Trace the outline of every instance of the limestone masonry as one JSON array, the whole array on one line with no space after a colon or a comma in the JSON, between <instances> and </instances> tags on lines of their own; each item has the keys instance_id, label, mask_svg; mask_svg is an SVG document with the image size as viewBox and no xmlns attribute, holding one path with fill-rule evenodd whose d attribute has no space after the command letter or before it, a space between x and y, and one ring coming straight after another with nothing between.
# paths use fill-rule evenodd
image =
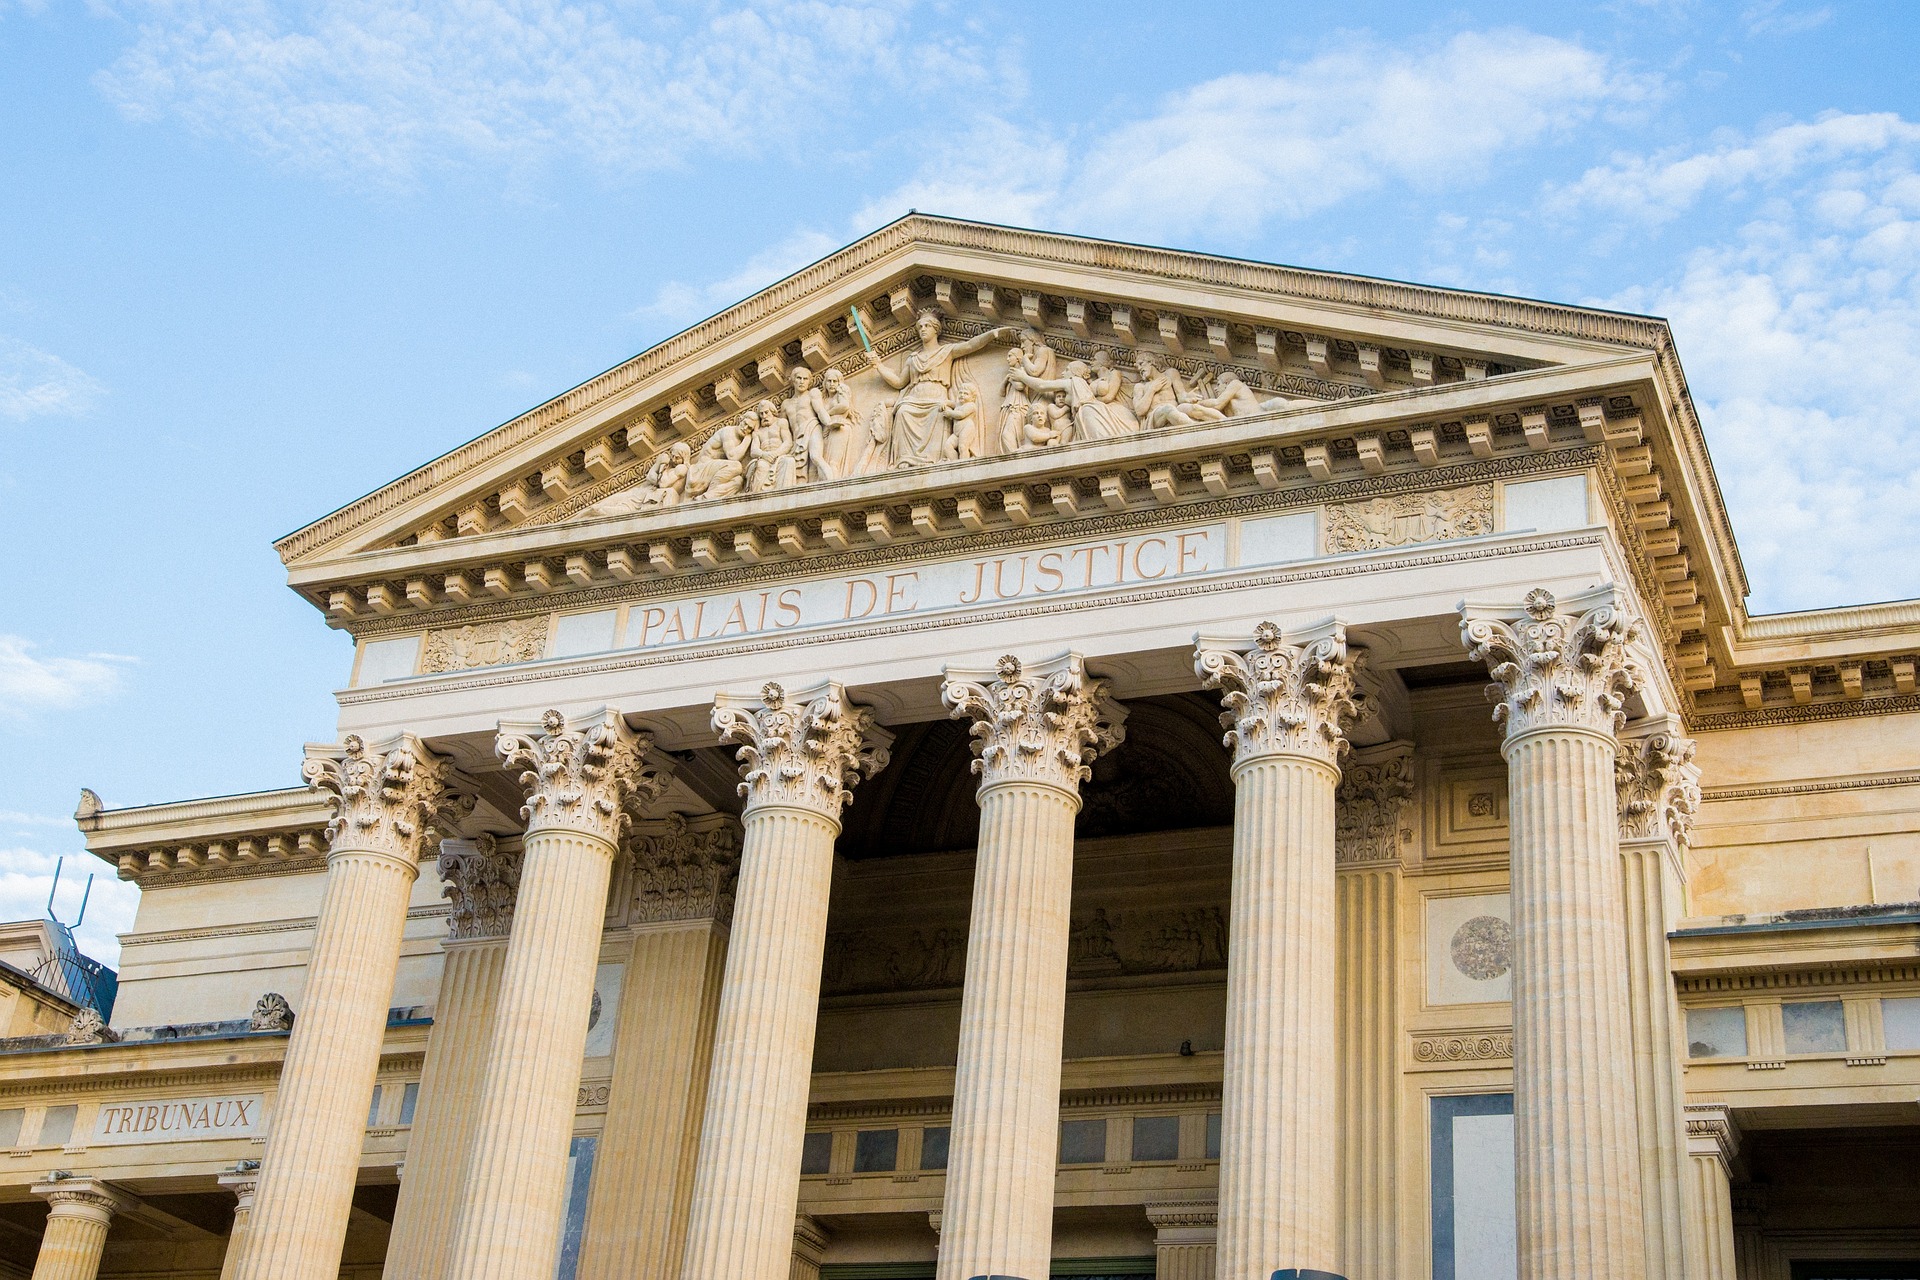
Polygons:
<instances>
[{"instance_id":1,"label":"limestone masonry","mask_svg":"<svg viewBox=\"0 0 1920 1280\"><path fill-rule=\"evenodd\" d=\"M1660 320L911 215L280 541L291 587L357 643L332 744L284 745L286 789L117 810L88 793L76 816L90 850L143 889L114 998L0 965L0 1276L280 1280L1045 1280L1051 1276L1499 1280L1792 1280L1920 1273L1920 601L1750 618L1745 577L1669 330Z\"/></svg>"}]
</instances>

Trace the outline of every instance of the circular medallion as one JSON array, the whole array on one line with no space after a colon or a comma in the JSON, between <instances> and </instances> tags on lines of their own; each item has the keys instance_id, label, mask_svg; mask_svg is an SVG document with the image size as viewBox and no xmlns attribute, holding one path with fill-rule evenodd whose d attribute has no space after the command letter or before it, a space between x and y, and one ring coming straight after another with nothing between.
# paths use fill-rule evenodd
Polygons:
<instances>
[{"instance_id":1,"label":"circular medallion","mask_svg":"<svg viewBox=\"0 0 1920 1280\"><path fill-rule=\"evenodd\" d=\"M1450 942L1450 956L1455 967L1462 975L1477 981L1490 981L1506 975L1511 968L1512 950L1512 935L1508 922L1498 917L1483 915L1466 920L1455 932Z\"/></svg>"}]
</instances>

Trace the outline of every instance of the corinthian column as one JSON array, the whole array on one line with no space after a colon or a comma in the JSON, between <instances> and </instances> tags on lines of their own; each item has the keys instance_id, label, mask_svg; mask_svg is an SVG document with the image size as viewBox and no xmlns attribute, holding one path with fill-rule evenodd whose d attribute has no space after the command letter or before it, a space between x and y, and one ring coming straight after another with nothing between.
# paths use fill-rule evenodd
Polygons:
<instances>
[{"instance_id":1,"label":"corinthian column","mask_svg":"<svg viewBox=\"0 0 1920 1280\"><path fill-rule=\"evenodd\" d=\"M232 1280L238 1269L249 1228L257 1185L259 1164L256 1160L240 1161L227 1172L220 1175L217 1182L235 1195L236 1201L220 1275L221 1280Z\"/></svg>"},{"instance_id":2,"label":"corinthian column","mask_svg":"<svg viewBox=\"0 0 1920 1280\"><path fill-rule=\"evenodd\" d=\"M520 850L504 848L491 834L470 840L448 840L441 843L438 869L451 907L448 936L442 943L444 961L395 1217L386 1257L386 1271L396 1276L441 1277L460 1211L462 1180L471 1150L487 1063L487 1051L504 967L520 871Z\"/></svg>"},{"instance_id":3,"label":"corinthian column","mask_svg":"<svg viewBox=\"0 0 1920 1280\"><path fill-rule=\"evenodd\" d=\"M1309 1269L1331 1274L1338 1264L1339 1178L1335 799L1346 728L1358 709L1343 625L1331 619L1286 639L1270 621L1257 626L1252 646L1197 638L1196 669L1205 687L1221 690L1236 785L1218 1223L1218 1276L1223 1280L1265 1280L1281 1269Z\"/></svg>"},{"instance_id":4,"label":"corinthian column","mask_svg":"<svg viewBox=\"0 0 1920 1280\"><path fill-rule=\"evenodd\" d=\"M504 961L459 1219L446 1273L464 1280L545 1280L553 1274L560 1242L568 1155L612 860L631 812L658 798L668 776L649 759L652 735L630 731L619 712L609 709L573 722L550 710L537 725L502 723L495 749L507 766L522 766L526 830L514 921Z\"/></svg>"},{"instance_id":5,"label":"corinthian column","mask_svg":"<svg viewBox=\"0 0 1920 1280\"><path fill-rule=\"evenodd\" d=\"M1080 655L1068 653L1027 671L1013 656L1002 657L993 671L947 670L941 696L956 718L970 718L981 811L966 961L955 1093L938 1265L939 1280L992 1276L1042 1280L1049 1274L1068 951L1074 823L1090 761L1123 741L1125 710L1112 700L1106 682L1087 677Z\"/></svg>"},{"instance_id":6,"label":"corinthian column","mask_svg":"<svg viewBox=\"0 0 1920 1280\"><path fill-rule=\"evenodd\" d=\"M660 821L637 824L629 842L632 870L630 917L634 933L622 990L606 1119L597 1153L578 1272L579 1280L671 1280L680 1273L706 1099L740 849L738 825L726 814L689 820L675 813Z\"/></svg>"},{"instance_id":7,"label":"corinthian column","mask_svg":"<svg viewBox=\"0 0 1920 1280\"><path fill-rule=\"evenodd\" d=\"M783 1280L789 1276L823 957L834 842L854 784L885 766L891 736L875 723L871 712L848 702L842 687L829 681L791 697L778 683L765 686L759 700L723 693L716 698L712 721L723 742L737 744L746 801L732 934L726 962L682 1275L688 1280Z\"/></svg>"},{"instance_id":8,"label":"corinthian column","mask_svg":"<svg viewBox=\"0 0 1920 1280\"><path fill-rule=\"evenodd\" d=\"M1691 1231L1689 1276L1702 1280L1737 1280L1733 1208L1731 1186L1733 1164L1740 1142L1740 1132L1727 1108L1720 1103L1686 1104L1687 1146L1694 1190L1689 1211Z\"/></svg>"},{"instance_id":9,"label":"corinthian column","mask_svg":"<svg viewBox=\"0 0 1920 1280\"><path fill-rule=\"evenodd\" d=\"M452 766L411 735L402 735L374 750L353 735L339 748L309 747L303 775L331 804L327 882L315 929L300 1014L294 1026L280 1078L249 1229L235 1274L243 1280L331 1280L337 1276L410 897L424 843L472 810L473 799L449 792Z\"/></svg>"},{"instance_id":10,"label":"corinthian column","mask_svg":"<svg viewBox=\"0 0 1920 1280\"><path fill-rule=\"evenodd\" d=\"M1520 1280L1629 1279L1646 1276L1639 1158L1636 1152L1634 1060L1630 1001L1622 954L1625 944L1615 786L1616 739L1625 695L1636 683L1627 648L1638 629L1609 584L1560 602L1545 590L1530 591L1522 608L1462 604L1462 635L1473 659L1489 663L1510 773L1516 1194Z\"/></svg>"},{"instance_id":11,"label":"corinthian column","mask_svg":"<svg viewBox=\"0 0 1920 1280\"><path fill-rule=\"evenodd\" d=\"M111 1219L132 1205L133 1201L96 1179L57 1173L30 1189L50 1202L50 1211L32 1275L33 1280L96 1280Z\"/></svg>"},{"instance_id":12,"label":"corinthian column","mask_svg":"<svg viewBox=\"0 0 1920 1280\"><path fill-rule=\"evenodd\" d=\"M1683 1022L1672 981L1667 935L1682 914L1685 849L1699 801L1698 770L1693 764L1694 742L1678 735L1679 722L1671 716L1636 725L1619 744L1615 778L1623 874L1628 976L1634 1058L1643 1219L1642 1234L1648 1276L1697 1275L1705 1260L1688 1258L1687 1223L1707 1206L1689 1207L1698 1189L1690 1173L1682 1075Z\"/></svg>"}]
</instances>

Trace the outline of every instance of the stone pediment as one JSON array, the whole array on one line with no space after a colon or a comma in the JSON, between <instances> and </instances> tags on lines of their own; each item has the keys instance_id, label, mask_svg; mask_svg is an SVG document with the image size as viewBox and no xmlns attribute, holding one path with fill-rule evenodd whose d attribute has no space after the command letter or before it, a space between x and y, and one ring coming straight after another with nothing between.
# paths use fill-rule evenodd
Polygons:
<instances>
[{"instance_id":1,"label":"stone pediment","mask_svg":"<svg viewBox=\"0 0 1920 1280\"><path fill-rule=\"evenodd\" d=\"M1079 441L1136 439L1177 427L1453 384L1647 347L1665 326L1572 309L916 216L900 221L280 542L289 565L760 495L774 496L837 480L893 475L909 491L918 471L976 459L1004 459L1007 474L1045 467L1048 453Z\"/></svg>"}]
</instances>

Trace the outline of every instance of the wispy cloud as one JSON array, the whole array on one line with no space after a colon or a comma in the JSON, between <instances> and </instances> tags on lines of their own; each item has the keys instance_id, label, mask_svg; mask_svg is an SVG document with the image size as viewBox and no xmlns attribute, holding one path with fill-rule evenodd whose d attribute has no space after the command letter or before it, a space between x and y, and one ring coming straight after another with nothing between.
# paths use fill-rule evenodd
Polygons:
<instances>
[{"instance_id":1,"label":"wispy cloud","mask_svg":"<svg viewBox=\"0 0 1920 1280\"><path fill-rule=\"evenodd\" d=\"M1696 249L1673 280L1610 300L1671 317L1756 589L1755 609L1767 611L1920 595L1920 567L1910 551L1920 539L1920 388L1910 372L1920 360L1920 127L1896 117L1841 117L1787 126L1691 156L1616 162L1620 172L1690 175L1674 187L1692 199L1712 189L1739 203L1744 223L1728 243Z\"/></svg>"},{"instance_id":2,"label":"wispy cloud","mask_svg":"<svg viewBox=\"0 0 1920 1280\"><path fill-rule=\"evenodd\" d=\"M65 709L104 699L118 689L124 667L135 660L122 655L99 653L78 657L37 657L32 642L18 635L0 634L0 718L23 716L42 711Z\"/></svg>"},{"instance_id":3,"label":"wispy cloud","mask_svg":"<svg viewBox=\"0 0 1920 1280\"><path fill-rule=\"evenodd\" d=\"M1784 36L1801 34L1819 27L1831 20L1832 10L1825 6L1801 9L1788 7L1783 0L1763 0L1747 7L1741 14L1742 25L1749 36Z\"/></svg>"},{"instance_id":4,"label":"wispy cloud","mask_svg":"<svg viewBox=\"0 0 1920 1280\"><path fill-rule=\"evenodd\" d=\"M87 412L105 391L95 379L57 356L13 338L0 335L0 417L20 421L43 416L76 416Z\"/></svg>"},{"instance_id":5,"label":"wispy cloud","mask_svg":"<svg viewBox=\"0 0 1920 1280\"><path fill-rule=\"evenodd\" d=\"M677 329L732 305L841 247L842 240L823 231L801 228L748 259L740 269L721 279L701 284L675 280L662 285L648 302L635 309L633 318Z\"/></svg>"},{"instance_id":6,"label":"wispy cloud","mask_svg":"<svg viewBox=\"0 0 1920 1280\"><path fill-rule=\"evenodd\" d=\"M1056 135L1038 127L989 118L932 155L914 178L862 211L859 221L871 225L912 207L1000 220L1069 226L1131 236L1163 236L1215 230L1246 235L1273 221L1304 218L1394 182L1427 191L1472 184L1519 151L1566 135L1604 111L1642 104L1661 90L1657 80L1630 73L1580 44L1518 30L1464 33L1424 49L1389 47L1357 36L1312 59L1268 72L1222 76L1169 96L1148 116L1092 136Z\"/></svg>"},{"instance_id":7,"label":"wispy cloud","mask_svg":"<svg viewBox=\"0 0 1920 1280\"><path fill-rule=\"evenodd\" d=\"M942 24L940 35L920 36L907 23L908 0L793 0L706 6L689 20L650 5L487 0L438 5L418 0L321 0L298 8L259 0L123 0L120 7L139 32L133 46L97 79L102 91L132 119L175 118L204 133L237 139L258 152L321 173L404 183L428 168L470 162L527 164L569 155L611 171L650 172L716 153L747 155L808 132L843 112L854 60L872 82L900 88L929 75L954 89L984 76L961 24Z\"/></svg>"},{"instance_id":8,"label":"wispy cloud","mask_svg":"<svg viewBox=\"0 0 1920 1280\"><path fill-rule=\"evenodd\" d=\"M75 935L83 953L117 968L120 951L117 934L131 928L140 893L136 885L119 881L111 869L90 855L78 852L67 854L53 909L62 921L71 924L78 914L83 895L87 895L86 915ZM39 920L47 915L49 896L55 889L54 873L60 857L35 844L0 846L0 921ZM84 886L89 873L95 875L90 895Z\"/></svg>"}]
</instances>

